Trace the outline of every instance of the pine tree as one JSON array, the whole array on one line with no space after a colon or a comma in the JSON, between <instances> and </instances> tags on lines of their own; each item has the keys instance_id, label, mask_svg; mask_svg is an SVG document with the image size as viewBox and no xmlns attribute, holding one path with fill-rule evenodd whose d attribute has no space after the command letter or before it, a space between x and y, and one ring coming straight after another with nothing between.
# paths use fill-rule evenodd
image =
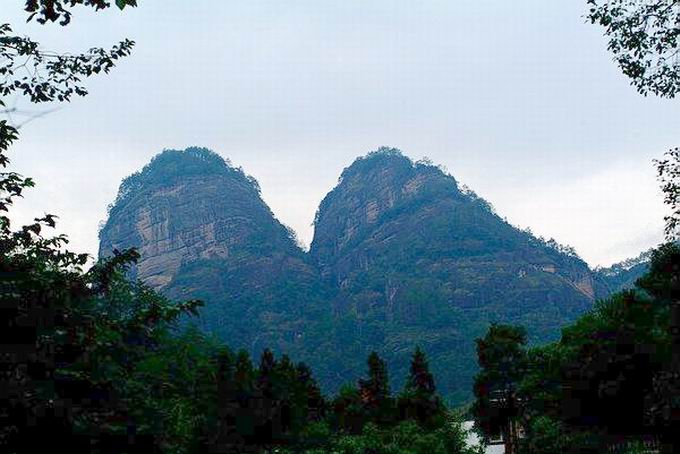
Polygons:
<instances>
[{"instance_id":1,"label":"pine tree","mask_svg":"<svg viewBox=\"0 0 680 454\"><path fill-rule=\"evenodd\" d=\"M443 406L440 396L436 392L436 388L433 376L429 370L429 365L426 357L423 351L418 346L412 357L409 376L405 385L404 389L399 397L398 406L401 419L414 419L423 425L432 425L437 423L440 416L442 416Z\"/></svg>"},{"instance_id":2,"label":"pine tree","mask_svg":"<svg viewBox=\"0 0 680 454\"><path fill-rule=\"evenodd\" d=\"M307 421L316 421L320 420L325 416L326 406L326 402L316 381L313 377L311 369L305 363L301 362L296 366L297 382L301 385L302 391L302 397L306 411L306 417Z\"/></svg>"},{"instance_id":3,"label":"pine tree","mask_svg":"<svg viewBox=\"0 0 680 454\"><path fill-rule=\"evenodd\" d=\"M333 400L332 405L333 414L331 419L333 427L337 430L351 433L352 434L360 434L366 421L364 408L359 390L353 385L349 384L345 384L339 391L337 395Z\"/></svg>"},{"instance_id":4,"label":"pine tree","mask_svg":"<svg viewBox=\"0 0 680 454\"><path fill-rule=\"evenodd\" d=\"M266 398L272 398L274 393L274 379L275 369L277 365L276 361L272 352L270 349L265 349L262 353L258 370L257 379L257 388Z\"/></svg>"},{"instance_id":5,"label":"pine tree","mask_svg":"<svg viewBox=\"0 0 680 454\"><path fill-rule=\"evenodd\" d=\"M363 408L368 418L377 423L384 423L389 422L392 417L392 400L390 396L388 373L386 365L376 352L372 352L368 358L368 378L359 380L359 391Z\"/></svg>"},{"instance_id":6,"label":"pine tree","mask_svg":"<svg viewBox=\"0 0 680 454\"><path fill-rule=\"evenodd\" d=\"M253 390L254 374L253 366L248 353L246 350L240 350L237 355L235 367L235 376L234 378L237 394L243 398L247 398Z\"/></svg>"},{"instance_id":7,"label":"pine tree","mask_svg":"<svg viewBox=\"0 0 680 454\"><path fill-rule=\"evenodd\" d=\"M254 428L252 441L266 448L282 440L284 436L284 423L282 420L282 400L276 394L275 383L278 364L274 357L273 352L269 349L265 349L261 354L259 367L257 373L257 378L254 397L252 404Z\"/></svg>"},{"instance_id":8,"label":"pine tree","mask_svg":"<svg viewBox=\"0 0 680 454\"><path fill-rule=\"evenodd\" d=\"M231 353L228 349L224 348L217 354L217 373L218 403L218 415L223 416L225 408L232 401L235 395L236 386L235 379L236 367L234 359Z\"/></svg>"},{"instance_id":9,"label":"pine tree","mask_svg":"<svg viewBox=\"0 0 680 454\"><path fill-rule=\"evenodd\" d=\"M410 373L407 382L406 387L410 389L428 396L433 396L436 390L433 376L429 370L429 365L425 355L421 348L417 347L412 357L410 368Z\"/></svg>"},{"instance_id":10,"label":"pine tree","mask_svg":"<svg viewBox=\"0 0 680 454\"><path fill-rule=\"evenodd\" d=\"M527 365L527 355L525 347L527 340L525 328L508 325L492 324L484 337L476 340L480 370L475 379L474 392L476 399L473 405L472 409L477 425L485 436L495 436L502 433L506 444L506 452L515 452L516 424L520 411L517 390L520 381L525 374Z\"/></svg>"},{"instance_id":11,"label":"pine tree","mask_svg":"<svg viewBox=\"0 0 680 454\"><path fill-rule=\"evenodd\" d=\"M279 361L275 363L272 376L273 388L273 397L280 407L281 427L284 434L289 438L293 437L293 433L297 432L301 427L304 422L304 414L305 410L302 405L298 405L295 399L296 389L300 386L297 382L296 370L294 365L288 356L284 354Z\"/></svg>"},{"instance_id":12,"label":"pine tree","mask_svg":"<svg viewBox=\"0 0 680 454\"><path fill-rule=\"evenodd\" d=\"M216 360L217 364L217 415L216 428L213 433L208 436L208 445L204 447L206 451L217 453L233 452L244 445L244 439L238 432L239 401L236 381L238 363L241 369L240 373L244 376L243 372L249 362L247 354L243 355L243 351L239 353L240 363L236 362L228 349L224 349L218 353Z\"/></svg>"}]
</instances>

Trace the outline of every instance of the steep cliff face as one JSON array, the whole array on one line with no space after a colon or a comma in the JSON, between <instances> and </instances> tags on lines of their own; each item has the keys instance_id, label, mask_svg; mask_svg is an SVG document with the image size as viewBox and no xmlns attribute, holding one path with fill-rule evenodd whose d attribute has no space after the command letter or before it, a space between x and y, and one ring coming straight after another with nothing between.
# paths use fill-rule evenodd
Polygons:
<instances>
[{"instance_id":1,"label":"steep cliff face","mask_svg":"<svg viewBox=\"0 0 680 454\"><path fill-rule=\"evenodd\" d=\"M509 225L494 213L489 205L469 191L461 191L454 178L429 164L412 162L396 150L382 149L357 160L343 172L338 186L323 200L318 211L310 253L321 268L323 276L340 290L334 302L337 313L354 314L358 342L367 351L374 348L386 355L399 375L405 374L409 350L418 343L431 355L440 383L457 399L468 393L475 368L474 338L481 335L491 321L525 324L533 341L554 340L563 324L575 318L593 304L595 294L593 274L584 262L556 244L542 241Z\"/></svg>"},{"instance_id":2,"label":"steep cliff face","mask_svg":"<svg viewBox=\"0 0 680 454\"><path fill-rule=\"evenodd\" d=\"M321 289L316 269L308 264L304 253L297 247L288 230L278 222L261 198L257 183L238 169L232 167L216 154L206 149L192 148L183 151L167 150L157 156L141 171L125 179L121 185L118 196L110 211L108 220L100 232L100 256L106 256L114 249L137 247L142 257L133 271L139 279L170 296L178 298L201 298L206 302L200 321L205 328L236 344L254 350L268 346L278 349L294 350L303 340L305 320L309 314L322 319Z\"/></svg>"}]
</instances>

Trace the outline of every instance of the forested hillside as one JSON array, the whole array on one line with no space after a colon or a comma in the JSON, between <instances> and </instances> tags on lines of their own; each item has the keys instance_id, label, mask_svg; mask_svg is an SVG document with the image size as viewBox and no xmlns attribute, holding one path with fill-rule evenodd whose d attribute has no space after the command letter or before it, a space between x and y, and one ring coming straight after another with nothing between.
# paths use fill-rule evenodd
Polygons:
<instances>
[{"instance_id":1,"label":"forested hillside","mask_svg":"<svg viewBox=\"0 0 680 454\"><path fill-rule=\"evenodd\" d=\"M306 319L322 322L330 317L329 294L320 283L319 274L296 244L289 230L276 220L260 196L260 190L255 180L207 149L191 148L184 151L168 150L157 156L141 171L125 179L121 185L117 199L110 208L108 221L101 230L100 257L108 256L116 249L136 247L141 257L131 274L173 298L198 298L210 303L202 309L199 324L208 332L216 333L224 340L257 354L265 348L271 348L277 352L298 353L297 346L307 342L310 347L321 343L317 332L307 329Z\"/></svg>"},{"instance_id":2,"label":"forested hillside","mask_svg":"<svg viewBox=\"0 0 680 454\"><path fill-rule=\"evenodd\" d=\"M613 287L568 248L533 236L501 220L486 201L459 186L454 178L428 162L413 162L396 149L384 148L358 159L342 173L337 187L322 200L315 221L315 235L308 254L297 248L293 233L277 221L261 197L255 180L208 149L192 148L183 151L167 150L155 157L145 168L124 180L101 233L100 256L108 256L115 249L138 248L141 257L132 274L170 297L197 298L207 302L200 315L200 326L232 345L245 348L255 355L265 347L295 355L313 365L324 389L331 390L358 376L370 351L379 351L400 377L405 374L412 345L420 345L429 352L444 395L455 403L469 399L471 380L476 368L471 340L480 335L492 321L527 324L532 342L554 341L561 327L591 307L596 297Z\"/></svg>"}]
</instances>

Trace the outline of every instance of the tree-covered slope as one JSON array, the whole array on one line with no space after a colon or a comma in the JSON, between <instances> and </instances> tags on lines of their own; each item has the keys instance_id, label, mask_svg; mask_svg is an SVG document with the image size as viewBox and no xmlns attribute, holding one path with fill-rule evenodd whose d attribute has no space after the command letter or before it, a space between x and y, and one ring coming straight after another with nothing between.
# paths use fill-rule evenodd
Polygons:
<instances>
[{"instance_id":1,"label":"tree-covered slope","mask_svg":"<svg viewBox=\"0 0 680 454\"><path fill-rule=\"evenodd\" d=\"M218 335L235 347L244 347L254 352L270 347L276 350L293 351L307 339L303 339L305 320L310 315L319 320L324 318L324 297L316 269L308 264L305 255L296 245L290 231L277 221L261 198L257 182L208 149L190 148L183 151L167 150L157 156L140 172L133 174L122 182L117 199L110 209L108 220L100 232L100 256L105 256L115 249L136 247L142 256L135 270L137 277L174 298L201 298L207 303L201 311L200 323L205 329Z\"/></svg>"},{"instance_id":2,"label":"tree-covered slope","mask_svg":"<svg viewBox=\"0 0 680 454\"><path fill-rule=\"evenodd\" d=\"M598 297L605 298L614 293L627 289L632 289L638 279L648 272L650 264L651 255L653 250L651 249L642 253L638 256L634 258L628 259L605 268L596 268L594 271L599 288Z\"/></svg>"},{"instance_id":3,"label":"tree-covered slope","mask_svg":"<svg viewBox=\"0 0 680 454\"><path fill-rule=\"evenodd\" d=\"M343 172L338 185L321 203L316 219L315 233L310 252L324 275L340 291L333 302L337 313L352 315L357 325L355 342L366 350L376 348L384 354L401 376L408 350L418 343L431 355L434 372L449 397L459 400L468 395L475 363L472 339L482 334L491 320L519 323L529 326L531 340L539 342L555 339L563 323L573 320L593 304L595 283L587 264L555 243L542 241L510 225L495 214L489 204L469 191L461 190L454 178L429 163L414 163L397 150L382 149L357 160Z\"/></svg>"}]
</instances>

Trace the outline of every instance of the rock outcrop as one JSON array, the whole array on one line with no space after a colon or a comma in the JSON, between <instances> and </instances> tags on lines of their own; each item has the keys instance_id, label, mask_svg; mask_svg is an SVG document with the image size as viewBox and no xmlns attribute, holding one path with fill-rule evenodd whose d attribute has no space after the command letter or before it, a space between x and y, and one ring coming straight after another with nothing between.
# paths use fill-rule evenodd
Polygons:
<instances>
[{"instance_id":1,"label":"rock outcrop","mask_svg":"<svg viewBox=\"0 0 680 454\"><path fill-rule=\"evenodd\" d=\"M218 334L227 340L254 351L268 346L278 350L297 351L296 346L302 343L307 311L318 319L323 318L322 290L315 267L310 265L287 228L277 221L261 198L257 182L239 169L232 167L218 155L206 149L192 148L183 151L167 150L155 157L141 172L131 175L122 182L117 199L110 209L108 220L100 232L100 256L106 256L116 249L137 248L141 255L140 263L131 271L142 281L174 298L201 298L206 304L201 313L200 324L207 330Z\"/></svg>"}]
</instances>

